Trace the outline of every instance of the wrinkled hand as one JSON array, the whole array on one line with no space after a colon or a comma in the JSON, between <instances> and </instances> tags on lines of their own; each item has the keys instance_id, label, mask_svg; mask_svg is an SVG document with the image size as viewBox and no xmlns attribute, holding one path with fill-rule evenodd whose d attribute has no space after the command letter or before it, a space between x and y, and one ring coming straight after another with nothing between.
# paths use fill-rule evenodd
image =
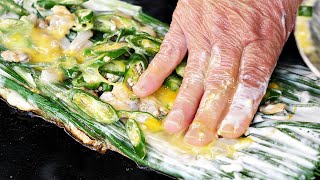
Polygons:
<instances>
[{"instance_id":1,"label":"wrinkled hand","mask_svg":"<svg viewBox=\"0 0 320 180\"><path fill-rule=\"evenodd\" d=\"M301 0L180 0L174 13L170 29L164 40L159 52L133 89L135 94L141 97L148 96L157 90L166 78L182 60L188 51L188 58L183 83L173 107L164 123L165 131L172 133L178 133L189 127L185 136L185 141L190 144L200 146L210 143L217 134L227 138L235 138L241 136L247 129L267 88L268 82L284 44L293 28L295 13Z\"/></svg>"}]
</instances>

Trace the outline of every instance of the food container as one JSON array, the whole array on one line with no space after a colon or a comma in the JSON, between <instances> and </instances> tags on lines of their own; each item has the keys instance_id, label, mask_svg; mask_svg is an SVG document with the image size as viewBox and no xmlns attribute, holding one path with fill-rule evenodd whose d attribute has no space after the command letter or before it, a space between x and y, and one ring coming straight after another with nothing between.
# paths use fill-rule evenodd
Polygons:
<instances>
[{"instance_id":1,"label":"food container","mask_svg":"<svg viewBox=\"0 0 320 180\"><path fill-rule=\"evenodd\" d=\"M302 57L307 65L316 75L320 77L320 0L305 0L299 9L298 16L296 20L295 33L294 33L297 43L298 48Z\"/></svg>"}]
</instances>

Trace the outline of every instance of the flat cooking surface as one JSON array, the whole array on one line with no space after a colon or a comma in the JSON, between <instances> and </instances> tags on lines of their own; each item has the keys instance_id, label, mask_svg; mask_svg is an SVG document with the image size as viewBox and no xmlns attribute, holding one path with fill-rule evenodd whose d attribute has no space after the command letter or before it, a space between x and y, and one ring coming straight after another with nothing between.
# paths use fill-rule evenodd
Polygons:
<instances>
[{"instance_id":1,"label":"flat cooking surface","mask_svg":"<svg viewBox=\"0 0 320 180\"><path fill-rule=\"evenodd\" d=\"M54 179L58 180L63 179L110 179L114 180L129 179L170 179L170 178L147 169L141 169L132 161L116 153L110 151L104 155L102 155L83 146L74 140L60 128L39 118L33 117L25 113L16 110L7 106L6 102L0 101L0 179ZM162 20L169 23L171 19L171 15L174 9L176 2L171 0L153 1L143 0L145 1L128 1L143 6L145 12ZM293 37L290 38L280 58L280 62L300 64L303 64L296 47Z\"/></svg>"}]
</instances>

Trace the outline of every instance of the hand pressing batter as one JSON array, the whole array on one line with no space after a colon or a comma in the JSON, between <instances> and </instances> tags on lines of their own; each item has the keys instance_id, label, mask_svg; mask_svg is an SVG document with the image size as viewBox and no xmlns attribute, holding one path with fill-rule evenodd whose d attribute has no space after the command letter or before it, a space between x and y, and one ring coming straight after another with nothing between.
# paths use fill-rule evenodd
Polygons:
<instances>
[{"instance_id":1,"label":"hand pressing batter","mask_svg":"<svg viewBox=\"0 0 320 180\"><path fill-rule=\"evenodd\" d=\"M164 40L159 52L133 89L135 94L141 97L149 96L160 87L164 80L175 68L188 52L188 58L182 86L172 109L164 123L165 130L170 133L176 133L187 130L184 138L187 143L198 146L209 144L217 135L227 138L237 138L245 132L249 125L267 88L269 79L273 71L280 53L294 25L295 13L302 0L180 0L174 13L170 29Z\"/></svg>"}]
</instances>

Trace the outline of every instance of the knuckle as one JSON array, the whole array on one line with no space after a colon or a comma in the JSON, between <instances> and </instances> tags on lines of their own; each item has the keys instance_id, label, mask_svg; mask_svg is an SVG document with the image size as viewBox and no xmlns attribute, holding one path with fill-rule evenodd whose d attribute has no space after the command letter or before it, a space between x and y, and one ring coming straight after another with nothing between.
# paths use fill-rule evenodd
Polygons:
<instances>
[{"instance_id":1,"label":"knuckle","mask_svg":"<svg viewBox=\"0 0 320 180\"><path fill-rule=\"evenodd\" d=\"M205 82L205 89L207 90L211 90L219 88L228 88L233 84L235 83L236 79L235 75L237 74L238 67L237 69L236 66L237 65L234 61L230 60L227 61L222 61L218 67L213 68L207 72Z\"/></svg>"},{"instance_id":2,"label":"knuckle","mask_svg":"<svg viewBox=\"0 0 320 180\"><path fill-rule=\"evenodd\" d=\"M240 80L243 84L246 84L253 87L259 87L262 83L266 83L268 82L273 70L275 66L275 61L271 59L274 57L269 54L261 53L263 54L255 55L250 55L250 57L245 59L245 63L241 73Z\"/></svg>"},{"instance_id":3,"label":"knuckle","mask_svg":"<svg viewBox=\"0 0 320 180\"><path fill-rule=\"evenodd\" d=\"M180 88L180 90L175 103L180 105L182 104L186 104L191 106L195 106L200 100L202 94L204 90L203 81L203 77L201 74L197 73L190 73L189 71L189 76L185 77L182 84Z\"/></svg>"},{"instance_id":4,"label":"knuckle","mask_svg":"<svg viewBox=\"0 0 320 180\"><path fill-rule=\"evenodd\" d=\"M205 90L211 90L224 87L224 88L228 88L229 87L235 82L235 78L232 73L224 71L216 71L207 76L205 84Z\"/></svg>"},{"instance_id":5,"label":"knuckle","mask_svg":"<svg viewBox=\"0 0 320 180\"><path fill-rule=\"evenodd\" d=\"M183 83L181 86L181 89L185 91L195 91L203 89L203 80L202 76L198 73L196 73L194 74L184 78Z\"/></svg>"},{"instance_id":6,"label":"knuckle","mask_svg":"<svg viewBox=\"0 0 320 180\"><path fill-rule=\"evenodd\" d=\"M199 51L198 52L196 47L193 47L189 53L188 62L188 66L187 64L186 70L192 72L201 72L204 77L205 75L205 73L209 64L210 58L210 53L208 53L208 51L202 49L202 50Z\"/></svg>"},{"instance_id":7,"label":"knuckle","mask_svg":"<svg viewBox=\"0 0 320 180\"><path fill-rule=\"evenodd\" d=\"M185 73L185 78L183 79L183 83L182 87L183 89L186 88L199 88L203 86L204 76L202 72L187 70Z\"/></svg>"},{"instance_id":8,"label":"knuckle","mask_svg":"<svg viewBox=\"0 0 320 180\"><path fill-rule=\"evenodd\" d=\"M151 62L150 64L160 65L161 66L165 64L165 65L172 64L173 62L169 56L167 52L160 51L156 56Z\"/></svg>"},{"instance_id":9,"label":"knuckle","mask_svg":"<svg viewBox=\"0 0 320 180\"><path fill-rule=\"evenodd\" d=\"M177 97L177 98L175 102L175 106L178 107L186 106L188 107L197 105L198 99L198 97L194 96L194 94L195 92L188 90L183 90L185 91L181 91Z\"/></svg>"},{"instance_id":10,"label":"knuckle","mask_svg":"<svg viewBox=\"0 0 320 180\"><path fill-rule=\"evenodd\" d=\"M245 73L241 75L240 80L244 85L247 85L253 87L257 87L261 86L261 84L267 83L270 77L270 75L264 71L257 68L248 68Z\"/></svg>"},{"instance_id":11,"label":"knuckle","mask_svg":"<svg viewBox=\"0 0 320 180\"><path fill-rule=\"evenodd\" d=\"M277 50L271 46L261 46L257 45L257 47L250 50L254 50L257 49L257 51L256 52L252 52L245 57L244 58L245 63L247 64L254 65L258 67L262 67L271 68L274 66L276 60L277 54ZM262 43L264 42L259 42ZM263 51L265 52L260 52Z\"/></svg>"},{"instance_id":12,"label":"knuckle","mask_svg":"<svg viewBox=\"0 0 320 180\"><path fill-rule=\"evenodd\" d=\"M259 35L261 35L261 37L266 37L267 39L274 38L280 41L281 39L282 41L285 36L283 32L284 30L280 27L282 27L279 23L269 18L262 21L260 30Z\"/></svg>"},{"instance_id":13,"label":"knuckle","mask_svg":"<svg viewBox=\"0 0 320 180\"><path fill-rule=\"evenodd\" d=\"M169 60L173 58L174 59L182 58L183 54L184 56L184 52L186 49L184 39L183 41L180 37L178 38L173 37L173 38L170 37L163 41L162 46L161 44L160 50L157 56L163 56L163 58Z\"/></svg>"}]
</instances>

